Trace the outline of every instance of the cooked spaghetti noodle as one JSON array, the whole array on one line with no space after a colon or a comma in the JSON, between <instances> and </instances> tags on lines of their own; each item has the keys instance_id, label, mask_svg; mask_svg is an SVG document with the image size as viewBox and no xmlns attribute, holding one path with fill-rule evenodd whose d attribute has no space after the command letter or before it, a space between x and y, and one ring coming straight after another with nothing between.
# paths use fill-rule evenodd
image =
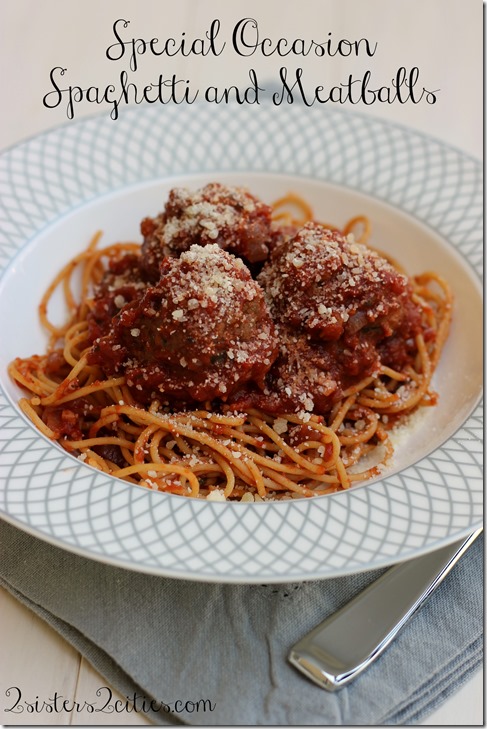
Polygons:
<instances>
[{"instance_id":1,"label":"cooked spaghetti noodle","mask_svg":"<svg viewBox=\"0 0 487 729\"><path fill-rule=\"evenodd\" d=\"M9 367L10 376L29 394L18 401L21 409L45 436L55 441L85 463L117 478L173 494L216 500L256 501L328 494L377 475L392 453L388 430L417 408L437 402L430 383L449 329L452 301L448 286L436 273L428 273L409 279L413 303L420 315L421 325L412 345L415 355L399 370L380 362L373 372L358 376L340 389L340 396L318 412L271 407L257 399L234 398L190 403L166 402L159 396L142 405L126 372L108 374L100 364L93 361L92 315L94 308L94 294L100 287L111 264L115 267L126 256L139 256L140 245L125 242L98 249L100 234L96 234L87 249L67 264L52 281L39 305L40 321L50 337L46 354L16 359ZM298 230L314 216L304 200L291 195L273 204L273 224ZM53 325L48 316L48 306L53 293L61 287L70 317L64 325ZM344 236L358 230L357 240L366 243L371 229L367 217L359 216L349 221L341 232Z\"/></svg>"}]
</instances>

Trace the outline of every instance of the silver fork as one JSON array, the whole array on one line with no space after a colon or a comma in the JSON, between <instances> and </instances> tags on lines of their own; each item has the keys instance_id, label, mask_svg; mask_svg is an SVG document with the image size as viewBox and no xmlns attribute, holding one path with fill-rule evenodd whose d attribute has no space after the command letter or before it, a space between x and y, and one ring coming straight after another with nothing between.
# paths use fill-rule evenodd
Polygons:
<instances>
[{"instance_id":1,"label":"silver fork","mask_svg":"<svg viewBox=\"0 0 487 729\"><path fill-rule=\"evenodd\" d=\"M329 691L334 691L349 683L378 658L408 620L433 592L483 530L479 529L466 538L415 559L399 564L391 568L343 607L320 624L293 646L288 657L290 663L319 686Z\"/></svg>"}]
</instances>

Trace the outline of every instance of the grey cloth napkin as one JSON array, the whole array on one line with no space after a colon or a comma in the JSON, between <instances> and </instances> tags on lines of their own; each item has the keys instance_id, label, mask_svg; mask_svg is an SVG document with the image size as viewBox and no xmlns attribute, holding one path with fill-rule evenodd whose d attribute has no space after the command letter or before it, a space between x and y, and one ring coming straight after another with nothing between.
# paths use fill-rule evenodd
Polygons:
<instances>
[{"instance_id":1,"label":"grey cloth napkin","mask_svg":"<svg viewBox=\"0 0 487 729\"><path fill-rule=\"evenodd\" d=\"M337 579L282 585L253 586L194 583L127 571L74 555L35 538L0 521L0 582L76 647L122 696L146 696L146 708L152 698L167 705L165 710L153 703L154 712L143 712L159 724L232 725L410 725L422 720L482 665L483 539L478 539L422 609L412 619L379 660L349 686L332 695L313 685L287 663L286 656L292 644L381 573L375 571ZM200 698L212 702L183 712L169 710L189 700L196 703Z\"/></svg>"}]
</instances>

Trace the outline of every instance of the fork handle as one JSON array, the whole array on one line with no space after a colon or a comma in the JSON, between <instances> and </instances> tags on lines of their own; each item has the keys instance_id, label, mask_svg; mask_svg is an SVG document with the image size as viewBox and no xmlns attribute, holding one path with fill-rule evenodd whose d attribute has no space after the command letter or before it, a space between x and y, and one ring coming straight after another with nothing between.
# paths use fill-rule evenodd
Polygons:
<instances>
[{"instance_id":1,"label":"fork handle","mask_svg":"<svg viewBox=\"0 0 487 729\"><path fill-rule=\"evenodd\" d=\"M442 581L459 559L483 530L479 529L467 537L457 542L391 568L343 607L320 624L296 644L290 651L289 661L306 676L321 687L331 692L347 684L377 659L407 621L424 602Z\"/></svg>"}]
</instances>

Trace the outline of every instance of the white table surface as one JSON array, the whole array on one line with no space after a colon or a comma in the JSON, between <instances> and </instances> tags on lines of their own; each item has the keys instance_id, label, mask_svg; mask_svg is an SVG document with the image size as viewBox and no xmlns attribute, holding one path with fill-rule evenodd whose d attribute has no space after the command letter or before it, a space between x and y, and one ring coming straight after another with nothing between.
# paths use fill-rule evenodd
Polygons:
<instances>
[{"instance_id":1,"label":"white table surface","mask_svg":"<svg viewBox=\"0 0 487 729\"><path fill-rule=\"evenodd\" d=\"M482 97L483 25L481 0L302 0L295 2L244 0L145 0L137 4L131 0L72 0L3 0L0 6L0 97L3 103L0 118L0 149L6 148L40 132L67 121L64 108L46 109L41 98L50 90L49 71L58 64L68 68L72 84L106 86L117 69L104 56L105 49L114 41L111 28L117 18L129 19L134 36L146 38L159 37L197 37L205 31L213 18L219 18L227 33L241 17L256 17L263 36L325 39L330 30L335 38L367 38L378 43L376 55L366 65L387 84L398 66L419 66L424 86L439 90L436 105L377 105L359 110L407 125L437 137L480 159L483 141ZM113 725L149 723L143 714L92 715L87 713L22 715L5 720L8 698L4 692L11 686L21 686L25 695L44 697L56 690L70 700L88 700L105 682L77 652L44 623L4 591L0 591L0 723L26 725ZM196 88L199 82L214 85L245 84L249 67L256 68L261 78L272 78L283 62L275 57L244 59L225 55L225 62L220 58L172 58L169 70L190 79ZM483 677L479 671L423 723L429 725L483 725ZM337 56L324 62L309 57L288 62L302 66L314 84L342 81L345 72L364 70L363 61L355 63ZM147 56L139 59L146 78L151 78L151 68L161 73L161 60ZM76 109L77 119L104 109L90 105Z\"/></svg>"}]
</instances>

